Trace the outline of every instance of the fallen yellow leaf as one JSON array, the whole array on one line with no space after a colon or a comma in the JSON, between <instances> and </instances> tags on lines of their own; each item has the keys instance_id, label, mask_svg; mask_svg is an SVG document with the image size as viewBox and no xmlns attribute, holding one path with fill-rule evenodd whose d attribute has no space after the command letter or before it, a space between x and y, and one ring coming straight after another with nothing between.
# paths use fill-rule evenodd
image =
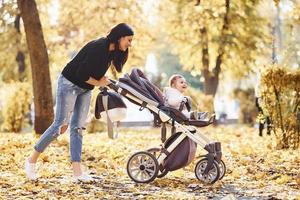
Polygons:
<instances>
[{"instance_id":1,"label":"fallen yellow leaf","mask_svg":"<svg viewBox=\"0 0 300 200\"><path fill-rule=\"evenodd\" d=\"M299 187L300 185L300 174L298 174L296 178L296 182L298 185Z\"/></svg>"},{"instance_id":2,"label":"fallen yellow leaf","mask_svg":"<svg viewBox=\"0 0 300 200\"><path fill-rule=\"evenodd\" d=\"M280 177L276 179L276 183L279 184L285 184L289 182L291 178L287 175L281 175Z\"/></svg>"}]
</instances>

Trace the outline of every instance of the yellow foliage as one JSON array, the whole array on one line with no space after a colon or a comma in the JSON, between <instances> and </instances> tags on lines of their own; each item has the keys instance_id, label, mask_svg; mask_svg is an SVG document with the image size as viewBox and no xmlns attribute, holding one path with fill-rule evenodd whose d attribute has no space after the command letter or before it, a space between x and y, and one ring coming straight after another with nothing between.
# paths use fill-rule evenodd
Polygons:
<instances>
[{"instance_id":1,"label":"yellow foliage","mask_svg":"<svg viewBox=\"0 0 300 200\"><path fill-rule=\"evenodd\" d=\"M206 95L201 91L191 87L189 87L186 92L186 95L191 97L193 106L192 110L205 111L212 112L210 113L214 112L213 97L212 95Z\"/></svg>"},{"instance_id":2,"label":"yellow foliage","mask_svg":"<svg viewBox=\"0 0 300 200\"><path fill-rule=\"evenodd\" d=\"M283 67L277 66L270 66L264 73L261 80L262 88L263 105L262 106L265 113L268 113L271 118L272 123L274 132L278 139L277 146L279 148L290 148L288 147L296 148L300 147L299 129L300 103L300 70L296 71L293 71Z\"/></svg>"},{"instance_id":3,"label":"yellow foliage","mask_svg":"<svg viewBox=\"0 0 300 200\"><path fill-rule=\"evenodd\" d=\"M300 173L299 173L296 178L296 182L300 188Z\"/></svg>"},{"instance_id":4,"label":"yellow foliage","mask_svg":"<svg viewBox=\"0 0 300 200\"><path fill-rule=\"evenodd\" d=\"M202 61L203 50L208 50L209 70L211 70L216 66L217 58L222 47L225 51L222 58L222 73L229 70L231 76L235 79L247 76L248 72L256 65L256 61L263 59L270 53L271 36L267 27L268 22L267 18L263 19L259 10L259 1L245 1L239 0L234 2L230 1L228 17L229 24L225 25L228 29L224 30L224 17L226 14L225 1L215 0L217 1L201 1L201 5L195 6L195 1L190 1L166 0L161 3L162 30L167 35L174 53L178 54L181 62L184 66L185 70L189 70L196 74L200 74L205 65ZM206 29L208 42L206 42L203 35L200 30ZM167 6L169 12L165 12ZM205 49L206 44L208 48Z\"/></svg>"},{"instance_id":5,"label":"yellow foliage","mask_svg":"<svg viewBox=\"0 0 300 200\"><path fill-rule=\"evenodd\" d=\"M237 179L241 178L241 174L239 170L237 169L233 169L231 175L236 179Z\"/></svg>"},{"instance_id":6,"label":"yellow foliage","mask_svg":"<svg viewBox=\"0 0 300 200\"><path fill-rule=\"evenodd\" d=\"M254 175L256 180L259 181L264 180L265 179L267 175L263 172L259 172Z\"/></svg>"},{"instance_id":7,"label":"yellow foliage","mask_svg":"<svg viewBox=\"0 0 300 200\"><path fill-rule=\"evenodd\" d=\"M275 150L266 148L273 138L264 139L257 138L256 129L243 126L233 127L219 126L215 127L200 128L202 132L213 140L218 139L222 144L223 159L227 168L227 172L222 180L213 185L207 185L198 181L195 177L194 170L195 164L202 158L196 157L188 166L173 172L169 172L164 178L158 178L150 184L136 184L127 176L126 165L129 158L133 153L154 147L158 147L160 143L160 129L152 128L119 129L119 139L115 140L109 139L106 133L84 133L82 163L86 172L97 178L95 182L90 184L75 184L71 182L72 172L69 160L69 134L63 134L47 148L38 161L37 166L40 177L37 182L28 181L24 175L24 160L31 152L33 146L38 139L34 137L32 133L19 134L9 133L0 133L0 148L1 154L0 171L1 175L0 184L0 199L20 198L33 199L49 199L49 188L51 192L51 196L55 199L97 199L101 198L116 199L205 199L209 196L220 198L225 196L229 193L241 195L246 198L255 196L260 197L272 194L272 197L279 199L293 199L300 195L298 190L299 184L299 150ZM202 155L206 153L200 146L196 153ZM247 146L251 146L250 150Z\"/></svg>"},{"instance_id":8,"label":"yellow foliage","mask_svg":"<svg viewBox=\"0 0 300 200\"><path fill-rule=\"evenodd\" d=\"M276 179L276 183L279 184L284 184L288 183L291 179L288 175L281 175L280 177Z\"/></svg>"},{"instance_id":9,"label":"yellow foliage","mask_svg":"<svg viewBox=\"0 0 300 200\"><path fill-rule=\"evenodd\" d=\"M29 83L14 82L10 84L6 84L2 92L4 95L1 100L3 103L2 115L3 117L3 124L1 125L1 129L6 131L13 132L20 132L26 123L26 115L29 113L30 109L30 103L32 102L32 98L31 87Z\"/></svg>"}]
</instances>

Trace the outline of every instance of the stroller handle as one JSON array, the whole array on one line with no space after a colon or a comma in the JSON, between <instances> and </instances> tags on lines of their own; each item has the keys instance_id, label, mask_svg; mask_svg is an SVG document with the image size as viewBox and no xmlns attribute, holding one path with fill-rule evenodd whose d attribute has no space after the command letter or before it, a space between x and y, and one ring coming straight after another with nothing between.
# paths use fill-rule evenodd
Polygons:
<instances>
[{"instance_id":1,"label":"stroller handle","mask_svg":"<svg viewBox=\"0 0 300 200\"><path fill-rule=\"evenodd\" d=\"M112 79L108 78L109 82L116 84L117 81Z\"/></svg>"},{"instance_id":2,"label":"stroller handle","mask_svg":"<svg viewBox=\"0 0 300 200\"><path fill-rule=\"evenodd\" d=\"M109 81L110 83L106 86L114 90L115 91L116 91L120 88L115 84L118 82L112 79L109 79Z\"/></svg>"}]
</instances>

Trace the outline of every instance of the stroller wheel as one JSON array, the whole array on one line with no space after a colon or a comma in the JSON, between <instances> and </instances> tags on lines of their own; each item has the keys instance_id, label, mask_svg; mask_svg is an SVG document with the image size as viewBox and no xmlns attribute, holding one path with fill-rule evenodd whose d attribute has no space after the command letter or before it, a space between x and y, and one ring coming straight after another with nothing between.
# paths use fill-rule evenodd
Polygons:
<instances>
[{"instance_id":1,"label":"stroller wheel","mask_svg":"<svg viewBox=\"0 0 300 200\"><path fill-rule=\"evenodd\" d=\"M169 171L165 169L164 168L161 172L159 169L159 172L157 176L158 178L162 178L162 177L166 176Z\"/></svg>"},{"instance_id":2,"label":"stroller wheel","mask_svg":"<svg viewBox=\"0 0 300 200\"><path fill-rule=\"evenodd\" d=\"M151 148L146 151L152 154L153 154L157 159L160 153L160 150L162 149L158 148Z\"/></svg>"},{"instance_id":3,"label":"stroller wheel","mask_svg":"<svg viewBox=\"0 0 300 200\"><path fill-rule=\"evenodd\" d=\"M157 177L158 171L158 163L155 157L155 156L148 152L144 152L142 151L136 153L132 155L128 161L127 166L127 172L130 178L134 181L138 183L147 183L151 182Z\"/></svg>"},{"instance_id":4,"label":"stroller wheel","mask_svg":"<svg viewBox=\"0 0 300 200\"><path fill-rule=\"evenodd\" d=\"M214 183L218 180L219 180L220 172L219 166L217 162L215 161L214 161L212 166L210 170L209 170L207 174L204 174L205 169L208 164L208 159L206 158L202 159L196 164L195 170L195 174L198 180L209 184L213 184Z\"/></svg>"},{"instance_id":5,"label":"stroller wheel","mask_svg":"<svg viewBox=\"0 0 300 200\"><path fill-rule=\"evenodd\" d=\"M220 175L219 180L221 180L224 176L226 172L226 166L224 162L222 161L224 160L220 160L220 164L219 162L218 164L220 171Z\"/></svg>"},{"instance_id":6,"label":"stroller wheel","mask_svg":"<svg viewBox=\"0 0 300 200\"><path fill-rule=\"evenodd\" d=\"M156 158L157 159L160 154L161 149L159 148L151 148L146 151L154 155ZM160 168L158 172L157 178L161 178L165 176L169 171L164 168L163 167L163 166L158 167Z\"/></svg>"}]
</instances>

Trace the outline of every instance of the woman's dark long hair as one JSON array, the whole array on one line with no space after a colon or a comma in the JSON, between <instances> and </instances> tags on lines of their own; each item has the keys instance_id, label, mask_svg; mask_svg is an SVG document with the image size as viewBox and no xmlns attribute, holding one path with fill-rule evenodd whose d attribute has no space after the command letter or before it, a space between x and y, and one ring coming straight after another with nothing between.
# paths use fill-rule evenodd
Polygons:
<instances>
[{"instance_id":1,"label":"woman's dark long hair","mask_svg":"<svg viewBox=\"0 0 300 200\"><path fill-rule=\"evenodd\" d=\"M113 53L113 64L118 72L121 72L123 67L126 62L128 58L128 49L125 51L121 51L119 48L119 39L122 37L135 35L131 27L125 23L121 23L112 28L110 32L107 36L109 43L111 43L115 44L115 49Z\"/></svg>"}]
</instances>

